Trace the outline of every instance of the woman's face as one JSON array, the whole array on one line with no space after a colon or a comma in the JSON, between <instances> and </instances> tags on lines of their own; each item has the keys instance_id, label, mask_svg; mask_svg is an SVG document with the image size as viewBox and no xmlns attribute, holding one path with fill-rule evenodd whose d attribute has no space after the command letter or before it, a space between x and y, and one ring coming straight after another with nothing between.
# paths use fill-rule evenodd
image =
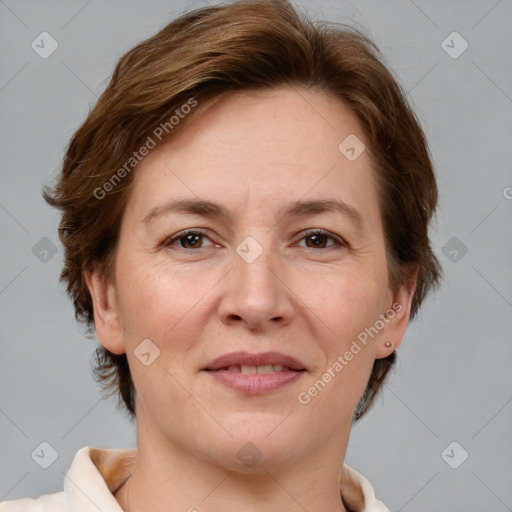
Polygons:
<instances>
[{"instance_id":1,"label":"woman's face","mask_svg":"<svg viewBox=\"0 0 512 512\"><path fill-rule=\"evenodd\" d=\"M363 135L355 116L337 99L320 93L284 87L258 94L234 94L220 101L193 122L173 140L153 150L137 167L131 195L122 221L114 278L100 301L101 289L95 288L95 325L101 343L114 353L126 352L137 393L137 419L143 436L238 470L252 457L262 467L328 451L337 458L348 438L353 412L365 388L375 359L392 353L384 344L389 339L398 347L407 326L411 292L393 296L388 288L383 228L368 154L362 145ZM236 358L219 363L224 369L214 371L213 361L223 355L241 352L247 354L281 353L298 361L301 371L267 365L281 362L277 357L258 360ZM217 206L204 208L173 210L172 202L208 202ZM313 201L345 203L356 212L351 216L340 208L315 206ZM385 322L381 320L399 300L401 306ZM325 233L307 233L316 229Z\"/></svg>"}]
</instances>

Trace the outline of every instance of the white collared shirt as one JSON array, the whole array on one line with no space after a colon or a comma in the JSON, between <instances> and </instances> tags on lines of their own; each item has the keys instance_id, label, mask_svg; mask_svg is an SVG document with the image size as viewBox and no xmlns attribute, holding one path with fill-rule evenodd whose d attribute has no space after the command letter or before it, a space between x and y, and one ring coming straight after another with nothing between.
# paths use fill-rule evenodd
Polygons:
<instances>
[{"instance_id":1,"label":"white collared shirt","mask_svg":"<svg viewBox=\"0 0 512 512\"><path fill-rule=\"evenodd\" d=\"M85 446L78 450L64 479L64 490L51 494L45 494L35 498L23 498L0 502L0 512L123 512L114 495L131 473L131 469L136 460L137 454L137 449L101 449ZM340 493L343 498L347 508L354 512L389 512L388 508L379 500L375 498L374 491L369 481L355 470L344 464L340 484Z\"/></svg>"}]
</instances>

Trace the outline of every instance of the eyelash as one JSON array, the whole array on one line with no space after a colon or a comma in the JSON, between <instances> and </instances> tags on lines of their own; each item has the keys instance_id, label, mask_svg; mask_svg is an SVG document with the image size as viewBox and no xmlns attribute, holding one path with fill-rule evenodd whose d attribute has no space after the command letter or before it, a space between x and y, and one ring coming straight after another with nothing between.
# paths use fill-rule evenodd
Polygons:
<instances>
[{"instance_id":1,"label":"eyelash","mask_svg":"<svg viewBox=\"0 0 512 512\"><path fill-rule=\"evenodd\" d=\"M310 236L319 235L332 239L335 243L335 245L329 247L319 248L324 250L336 248L336 246L343 247L348 247L348 244L342 239L322 229L313 229L307 230L300 239L301 240ZM173 236L166 239L162 244L165 247L173 246L173 242L178 241L182 238L192 234L204 236L208 238L206 232L200 229L190 229L181 232ZM177 248L187 251L196 251L204 247L200 247L197 249L189 249L181 247ZM315 247L304 247L306 248L315 250Z\"/></svg>"}]
</instances>

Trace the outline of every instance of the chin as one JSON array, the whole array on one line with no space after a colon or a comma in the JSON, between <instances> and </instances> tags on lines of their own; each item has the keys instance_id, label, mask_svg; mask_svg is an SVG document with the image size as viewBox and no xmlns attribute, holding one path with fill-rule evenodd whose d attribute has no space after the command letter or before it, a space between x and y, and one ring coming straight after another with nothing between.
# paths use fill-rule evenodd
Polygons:
<instances>
[{"instance_id":1,"label":"chin","mask_svg":"<svg viewBox=\"0 0 512 512\"><path fill-rule=\"evenodd\" d=\"M259 413L260 421L251 422L246 419L232 425L228 430L232 436L224 435L212 441L206 448L213 459L231 471L242 473L251 473L265 471L277 465L288 463L298 455L297 446L304 437L284 429L281 432L277 426L283 419L282 415L277 422L275 416L266 420L261 418L261 413Z\"/></svg>"}]
</instances>

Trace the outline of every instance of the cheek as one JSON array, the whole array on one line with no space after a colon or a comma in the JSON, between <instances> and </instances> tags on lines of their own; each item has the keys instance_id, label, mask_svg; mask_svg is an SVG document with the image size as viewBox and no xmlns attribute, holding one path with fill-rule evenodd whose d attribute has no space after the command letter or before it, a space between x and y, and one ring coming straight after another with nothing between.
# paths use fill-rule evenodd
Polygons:
<instances>
[{"instance_id":1,"label":"cheek","mask_svg":"<svg viewBox=\"0 0 512 512\"><path fill-rule=\"evenodd\" d=\"M206 292L204 281L197 278L184 276L182 271L178 268L171 269L160 263L150 265L144 257L130 261L119 261L117 278L118 284L118 304L128 329L130 325L133 331L140 335L159 339L192 310L194 306Z\"/></svg>"},{"instance_id":2,"label":"cheek","mask_svg":"<svg viewBox=\"0 0 512 512\"><path fill-rule=\"evenodd\" d=\"M360 331L373 324L381 313L380 308L384 291L383 285L379 283L378 277L372 272L364 272L360 269L341 269L337 272L332 272L328 279L315 280L307 279L302 279L303 283L298 293L300 297L304 297L304 302L313 313L321 320L330 340L335 335L341 349L346 341L358 335Z\"/></svg>"},{"instance_id":3,"label":"cheek","mask_svg":"<svg viewBox=\"0 0 512 512\"><path fill-rule=\"evenodd\" d=\"M191 397L184 392L175 379L183 380L180 375L187 352L197 339L201 323L190 321L194 315L201 311L199 297L205 293L204 286L199 280L193 281L180 277L179 273L161 269L153 265L144 264L140 260L136 262L120 262L118 278L120 299L118 304L125 326L125 344L131 372L140 403L149 410L156 410L167 394L172 393L174 403L183 403ZM137 358L141 351L138 347L148 338L157 348L150 344L146 345L151 360L154 356L155 360L146 366Z\"/></svg>"},{"instance_id":4,"label":"cheek","mask_svg":"<svg viewBox=\"0 0 512 512\"><path fill-rule=\"evenodd\" d=\"M324 291L319 297L315 310L316 316L320 318L321 322L316 321L317 326L321 324L324 335L316 332L316 339L325 357L301 391L306 393L305 398L315 404L310 412L325 418L334 411L340 413L353 410L359 401L369 379L375 356L373 339L364 331L374 324L380 313L378 306L379 291L370 283L364 284L361 279L352 279L345 277L333 283L328 292Z\"/></svg>"},{"instance_id":5,"label":"cheek","mask_svg":"<svg viewBox=\"0 0 512 512\"><path fill-rule=\"evenodd\" d=\"M314 311L321 321L315 323L324 325L323 332L328 335L317 333L316 337L325 355L325 359L307 384L314 387L309 389L313 394L318 393L318 397L315 401L318 407L327 403L339 410L352 410L357 404L366 386L372 369L375 356L374 351L375 340L364 331L374 325L380 314L380 305L383 292L382 286L372 273L354 272L339 273L337 278L330 279L330 286L326 289L316 289Z\"/></svg>"}]
</instances>

